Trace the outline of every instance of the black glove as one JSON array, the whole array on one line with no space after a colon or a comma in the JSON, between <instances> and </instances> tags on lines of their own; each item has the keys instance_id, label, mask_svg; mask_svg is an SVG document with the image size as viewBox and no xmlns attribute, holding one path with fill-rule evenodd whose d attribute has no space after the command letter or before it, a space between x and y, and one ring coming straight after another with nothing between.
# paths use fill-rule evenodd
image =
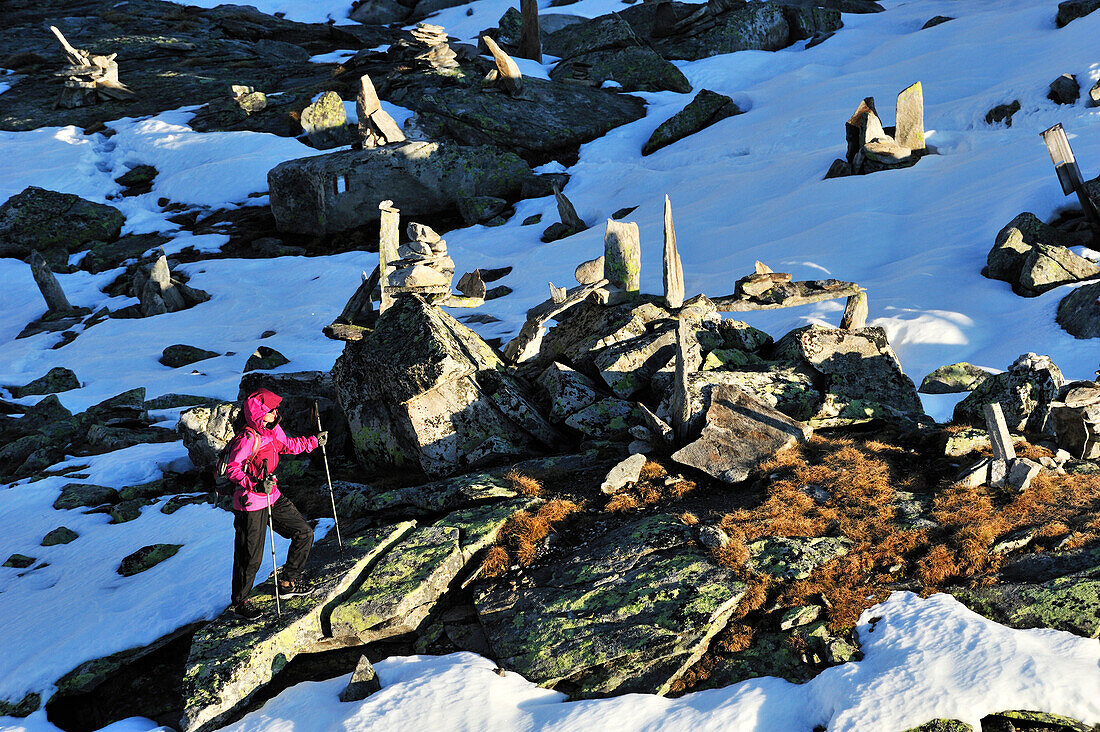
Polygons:
<instances>
[{"instance_id":1,"label":"black glove","mask_svg":"<svg viewBox=\"0 0 1100 732\"><path fill-rule=\"evenodd\" d=\"M261 494L270 495L273 491L276 485L276 481L275 477L270 475L266 477L255 486L254 491Z\"/></svg>"},{"instance_id":2,"label":"black glove","mask_svg":"<svg viewBox=\"0 0 1100 732\"><path fill-rule=\"evenodd\" d=\"M316 435L317 439L318 447L324 447L327 445L328 437L328 431L322 431Z\"/></svg>"}]
</instances>

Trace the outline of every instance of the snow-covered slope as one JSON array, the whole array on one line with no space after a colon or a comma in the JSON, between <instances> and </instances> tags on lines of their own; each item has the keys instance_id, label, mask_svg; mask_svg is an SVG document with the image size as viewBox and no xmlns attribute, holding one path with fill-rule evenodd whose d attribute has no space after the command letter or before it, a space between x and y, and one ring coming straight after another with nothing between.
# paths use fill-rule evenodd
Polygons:
<instances>
[{"instance_id":1,"label":"snow-covered slope","mask_svg":"<svg viewBox=\"0 0 1100 732\"><path fill-rule=\"evenodd\" d=\"M907 373L917 380L939 365L962 360L1001 369L1026 350L1050 355L1070 379L1089 378L1100 361L1100 345L1066 335L1053 320L1065 287L1028 300L979 274L997 230L1023 210L1047 219L1066 205L1038 132L1062 121L1087 178L1100 174L1100 108L1061 107L1046 99L1047 84L1061 73L1074 73L1086 91L1100 76L1100 11L1056 30L1056 0L884 0L887 13L844 16L845 28L814 49L802 43L777 53L745 52L679 64L694 86L728 94L747 110L643 159L639 150L652 131L693 97L671 93L641 94L649 103L647 116L583 147L566 193L592 229L563 241L543 245L538 235L557 214L552 197L522 201L509 223L495 229L476 226L446 234L458 271L510 265L513 294L484 306L501 322L479 327L485 336L511 336L528 308L546 298L546 281L569 284L576 264L602 252L603 219L635 204L643 242L643 290L660 292L661 211L664 193L672 198L688 294L725 295L758 259L801 280L835 276L867 287L871 322L885 327ZM883 615L866 660L827 672L803 688L767 679L671 701L648 697L570 704L515 677L497 678L486 661L468 656L391 660L380 666L386 692L361 706L336 706L337 680L293 688L239 724L239 729L398 729L400 719L441 728L620 729L707 727L727 729L893 729L920 720L910 705L926 698L930 713L976 720L981 713L1019 706L1061 712L1097 724L1098 645L1053 632L1016 633L975 617L948 598L897 596L864 616ZM172 627L219 612L228 600L230 528L224 513L196 505L164 517L153 504L135 522L107 528L105 515L60 514L50 508L65 479L0 488L0 557L30 553L52 565L20 579L14 569L0 568L0 617L12 619L0 624L0 699L16 700L29 690L48 694L52 680L82 661L150 641ZM24 384L58 365L74 370L85 387L58 396L74 413L133 386L145 386L150 397L172 392L234 398L243 363L269 328L278 334L264 342L292 358L285 370L328 369L342 346L320 335L375 259L364 252L327 257L203 261L183 268L213 299L193 309L142 320L108 320L55 351L56 334L14 339L45 308L25 264L0 258L0 384ZM150 163L161 171L150 194L111 202L127 214L127 232L172 231L156 203L159 197L206 206L263 202L267 169L283 160L317 153L294 140L256 133L194 133L185 126L191 112L181 109L150 119L118 122L110 140L69 127L0 134L0 201L32 184L104 202L129 164ZM893 95L916 80L923 82L929 143L939 151L911 169L822 181L832 159L844 156L844 122L864 96L875 96L889 125ZM171 445L88 460L91 483L121 486L140 480L132 474L185 459L182 447ZM154 570L119 583L117 560L153 539L185 544L170 578ZM495 23L510 2L478 0L434 18L463 41ZM776 336L808 321L838 322L841 304L828 303L742 317ZM93 308L128 304L99 292L118 272L58 276L72 303ZM341 0L256 0L260 9L310 21L347 11ZM164 346L180 342L234 355L203 361L199 375L157 363ZM93 563L89 546L37 547L42 534L63 522L97 543ZM594 16L620 7L619 0L585 0L558 11ZM983 121L991 106L1021 101L1011 128ZM180 235L166 249L219 247L224 237ZM0 719L0 728L52 729L41 712L26 720ZM953 397L926 400L934 417L947 417ZM921 31L936 14L957 18ZM534 213L543 213L543 226L521 226ZM170 427L177 413L161 414Z\"/></svg>"}]
</instances>

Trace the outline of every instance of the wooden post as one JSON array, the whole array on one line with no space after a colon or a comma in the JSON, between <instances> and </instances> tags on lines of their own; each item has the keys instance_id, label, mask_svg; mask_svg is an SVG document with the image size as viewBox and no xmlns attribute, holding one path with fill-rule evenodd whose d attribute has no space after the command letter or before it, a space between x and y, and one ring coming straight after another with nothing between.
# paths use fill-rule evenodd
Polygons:
<instances>
[{"instance_id":1,"label":"wooden post","mask_svg":"<svg viewBox=\"0 0 1100 732\"><path fill-rule=\"evenodd\" d=\"M1100 237L1100 212L1085 188L1083 178L1061 123L1059 123L1040 133L1043 139L1056 170L1064 195L1068 196L1071 192L1076 193L1086 218L1098 237Z\"/></svg>"},{"instance_id":2,"label":"wooden post","mask_svg":"<svg viewBox=\"0 0 1100 732\"><path fill-rule=\"evenodd\" d=\"M72 308L66 297L55 276L42 256L37 251L33 251L30 258L30 264L33 276L47 305L49 312L54 313L69 312Z\"/></svg>"},{"instance_id":3,"label":"wooden post","mask_svg":"<svg viewBox=\"0 0 1100 732\"><path fill-rule=\"evenodd\" d=\"M608 218L605 233L605 262L604 273L611 285L636 295L640 290L640 236L638 224L630 222L620 222Z\"/></svg>"},{"instance_id":4,"label":"wooden post","mask_svg":"<svg viewBox=\"0 0 1100 732\"><path fill-rule=\"evenodd\" d=\"M685 293L682 264L677 245L673 222L670 200L667 193L665 197L664 225L663 281L666 305L671 309L677 309L682 306Z\"/></svg>"},{"instance_id":5,"label":"wooden post","mask_svg":"<svg viewBox=\"0 0 1100 732\"><path fill-rule=\"evenodd\" d=\"M389 291L390 284L389 279L393 269L392 263L399 259L397 251L399 245L400 229L400 214L399 209L395 208L392 201L386 200L378 204L381 212L379 248L379 272L381 291L381 303L379 309L379 314L383 313L393 302L393 298Z\"/></svg>"},{"instance_id":6,"label":"wooden post","mask_svg":"<svg viewBox=\"0 0 1100 732\"><path fill-rule=\"evenodd\" d=\"M521 8L522 20L521 33L517 55L523 58L531 59L542 64L542 51L537 0L521 0Z\"/></svg>"}]
</instances>

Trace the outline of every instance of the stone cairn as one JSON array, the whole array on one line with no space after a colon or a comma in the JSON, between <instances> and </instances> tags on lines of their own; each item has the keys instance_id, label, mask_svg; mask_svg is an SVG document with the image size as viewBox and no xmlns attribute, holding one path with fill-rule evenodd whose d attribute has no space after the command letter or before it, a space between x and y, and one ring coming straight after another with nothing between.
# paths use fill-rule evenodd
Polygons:
<instances>
[{"instance_id":1,"label":"stone cairn","mask_svg":"<svg viewBox=\"0 0 1100 732\"><path fill-rule=\"evenodd\" d=\"M896 104L896 127L884 128L876 110L873 96L865 98L845 125L847 144L846 160L835 160L825 178L830 178L870 173L882 170L909 167L915 164L927 151L925 142L923 97L922 84L918 82L899 93Z\"/></svg>"},{"instance_id":2,"label":"stone cairn","mask_svg":"<svg viewBox=\"0 0 1100 732\"><path fill-rule=\"evenodd\" d=\"M392 47L399 51L419 69L440 71L454 69L459 66L457 55L454 50L450 48L447 34L444 27L420 22L411 33L414 43L402 41Z\"/></svg>"},{"instance_id":3,"label":"stone cairn","mask_svg":"<svg viewBox=\"0 0 1100 732\"><path fill-rule=\"evenodd\" d=\"M365 148L371 148L391 143L404 142L406 138L401 129L389 114L382 109L381 104L369 75L364 74L360 79L360 86L357 96L356 104L358 120L358 131L361 144Z\"/></svg>"},{"instance_id":4,"label":"stone cairn","mask_svg":"<svg viewBox=\"0 0 1100 732\"><path fill-rule=\"evenodd\" d=\"M126 100L132 98L135 94L119 80L118 64L114 60L117 54L107 56L92 54L87 51L73 47L57 27L49 26L61 45L70 64L55 75L67 78L56 105L60 108L73 108L91 105L104 100Z\"/></svg>"}]
</instances>

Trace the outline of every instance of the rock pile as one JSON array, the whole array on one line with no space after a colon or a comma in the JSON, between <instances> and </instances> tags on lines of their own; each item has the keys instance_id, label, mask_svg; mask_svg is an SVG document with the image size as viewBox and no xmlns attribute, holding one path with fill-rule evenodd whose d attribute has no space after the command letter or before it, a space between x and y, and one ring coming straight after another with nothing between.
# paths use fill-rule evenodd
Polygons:
<instances>
[{"instance_id":1,"label":"rock pile","mask_svg":"<svg viewBox=\"0 0 1100 732\"><path fill-rule=\"evenodd\" d=\"M183 310L209 300L207 292L187 286L183 277L173 276L166 256L161 252L152 262L135 267L128 275L129 282L116 282L114 287L121 287L124 294L139 299L140 303L111 313L111 317L146 317Z\"/></svg>"},{"instance_id":2,"label":"rock pile","mask_svg":"<svg viewBox=\"0 0 1100 732\"><path fill-rule=\"evenodd\" d=\"M982 270L982 276L1011 283L1014 293L1026 297L1034 297L1065 284L1100 278L1100 264L1072 252L1069 248L1073 243L1065 234L1041 221L1032 213L1026 212L1018 215L998 233L993 246L987 256L987 264Z\"/></svg>"},{"instance_id":3,"label":"rock pile","mask_svg":"<svg viewBox=\"0 0 1100 732\"><path fill-rule=\"evenodd\" d=\"M444 72L459 68L458 56L449 44L449 38L444 27L426 23L419 23L411 32L413 43L400 41L389 49L390 56L398 56L410 63L417 69Z\"/></svg>"},{"instance_id":4,"label":"rock pile","mask_svg":"<svg viewBox=\"0 0 1100 732\"><path fill-rule=\"evenodd\" d=\"M896 108L896 126L890 129L884 128L876 110L873 97L865 98L845 125L848 148L846 159L835 161L827 174L827 178L870 173L882 170L909 167L915 164L927 152L924 131L923 93L921 83L917 82L898 94Z\"/></svg>"},{"instance_id":5,"label":"rock pile","mask_svg":"<svg viewBox=\"0 0 1100 732\"><path fill-rule=\"evenodd\" d=\"M364 74L360 77L359 88L356 100L359 136L362 147L370 148L391 143L403 142L407 138L390 115L382 109L381 104L369 75Z\"/></svg>"},{"instance_id":6,"label":"rock pile","mask_svg":"<svg viewBox=\"0 0 1100 732\"><path fill-rule=\"evenodd\" d=\"M50 26L51 31L61 44L69 64L63 71L56 74L67 78L56 106L64 108L73 108L94 104L103 99L126 100L134 95L132 91L119 81L119 69L115 58L117 54L107 56L92 54L87 51L75 48L69 44L60 30L54 26Z\"/></svg>"},{"instance_id":7,"label":"rock pile","mask_svg":"<svg viewBox=\"0 0 1100 732\"><path fill-rule=\"evenodd\" d=\"M446 241L428 226L411 222L406 230L410 240L400 245L397 251L399 259L392 264L394 268L387 279L389 287L430 292L438 291L449 294L454 273L454 261L447 253Z\"/></svg>"}]
</instances>

